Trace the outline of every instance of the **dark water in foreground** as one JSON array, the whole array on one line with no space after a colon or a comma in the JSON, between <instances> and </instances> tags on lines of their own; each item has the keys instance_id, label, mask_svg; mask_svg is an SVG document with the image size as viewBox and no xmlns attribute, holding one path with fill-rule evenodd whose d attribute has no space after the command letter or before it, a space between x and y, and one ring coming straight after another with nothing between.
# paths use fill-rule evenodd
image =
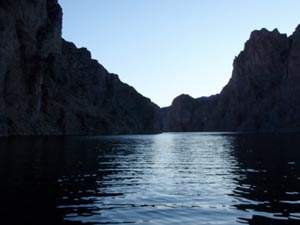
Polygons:
<instances>
[{"instance_id":1,"label":"dark water in foreground","mask_svg":"<svg viewBox=\"0 0 300 225\"><path fill-rule=\"evenodd\" d=\"M262 135L181 133L175 134L168 133L159 135L115 136L111 137L35 138L0 138L0 223L5 225L16 224L41 225L48 224L170 224L267 224L300 224L300 135Z\"/></svg>"}]
</instances>

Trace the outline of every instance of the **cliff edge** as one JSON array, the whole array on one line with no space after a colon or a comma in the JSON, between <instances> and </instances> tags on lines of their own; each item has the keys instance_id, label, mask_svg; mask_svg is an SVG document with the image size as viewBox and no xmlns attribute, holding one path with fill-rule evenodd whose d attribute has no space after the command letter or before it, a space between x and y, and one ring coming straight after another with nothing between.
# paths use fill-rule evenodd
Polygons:
<instances>
[{"instance_id":1,"label":"cliff edge","mask_svg":"<svg viewBox=\"0 0 300 225\"><path fill-rule=\"evenodd\" d=\"M291 36L279 33L277 29L270 31L263 29L252 32L243 50L234 60L232 76L228 83L218 95L193 99L190 95L181 95L175 98L171 106L161 109L147 98L138 93L134 88L120 81L118 76L110 73L100 64L91 58L90 52L84 48L78 48L72 43L62 39L61 35L62 25L62 10L56 0L8 0L0 2L0 135L72 135L156 133L164 131L300 131L300 59L300 25Z\"/></svg>"},{"instance_id":2,"label":"cliff edge","mask_svg":"<svg viewBox=\"0 0 300 225\"><path fill-rule=\"evenodd\" d=\"M0 135L74 135L97 134L154 133L159 131L158 121L157 117L159 108L147 98L143 97L132 87L121 82L117 75L111 74L101 65L96 61L92 59L89 51L83 48L79 49L73 44L62 39L61 35L62 23L62 10L56 0L6 0L0 2Z\"/></svg>"},{"instance_id":3,"label":"cliff edge","mask_svg":"<svg viewBox=\"0 0 300 225\"><path fill-rule=\"evenodd\" d=\"M166 108L162 109L162 121L164 131L272 131L296 131L300 130L300 101L299 97L300 91L300 25L291 36L279 33L277 29L270 31L263 29L252 32L249 39L245 44L244 50L234 59L232 77L228 83L218 95L213 96L206 98L193 99L180 97L175 99L171 106Z\"/></svg>"}]
</instances>

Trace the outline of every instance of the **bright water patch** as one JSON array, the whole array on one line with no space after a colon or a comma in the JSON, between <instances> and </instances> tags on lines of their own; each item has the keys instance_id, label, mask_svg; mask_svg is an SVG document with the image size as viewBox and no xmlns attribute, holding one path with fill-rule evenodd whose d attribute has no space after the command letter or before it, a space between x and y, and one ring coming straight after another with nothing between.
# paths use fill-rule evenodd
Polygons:
<instances>
[{"instance_id":1,"label":"bright water patch","mask_svg":"<svg viewBox=\"0 0 300 225\"><path fill-rule=\"evenodd\" d=\"M2 218L12 224L16 222L26 224L174 224L300 224L300 152L298 148L300 144L299 135L265 135L205 133L166 133L158 135L140 135L62 138L10 138L0 140L0 161L1 195L2 203L0 207Z\"/></svg>"}]
</instances>

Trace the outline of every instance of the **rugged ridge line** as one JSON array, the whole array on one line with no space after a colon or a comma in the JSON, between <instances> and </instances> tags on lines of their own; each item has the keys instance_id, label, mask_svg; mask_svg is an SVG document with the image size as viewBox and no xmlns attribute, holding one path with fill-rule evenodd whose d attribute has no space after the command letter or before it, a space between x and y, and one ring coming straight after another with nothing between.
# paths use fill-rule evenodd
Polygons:
<instances>
[{"instance_id":1,"label":"rugged ridge line","mask_svg":"<svg viewBox=\"0 0 300 225\"><path fill-rule=\"evenodd\" d=\"M300 68L300 25L291 36L280 34L277 30L269 31L265 29L253 31L243 50L234 60L232 76L228 83L219 94L195 99L187 95L181 95L175 98L171 106L162 109L140 94L132 87L121 82L118 76L110 73L100 64L91 58L90 52L84 48L77 48L73 43L63 40L61 36L62 22L62 11L57 0L6 0L0 2L0 136L17 135L73 135L157 133L163 131L300 131Z\"/></svg>"},{"instance_id":2,"label":"rugged ridge line","mask_svg":"<svg viewBox=\"0 0 300 225\"><path fill-rule=\"evenodd\" d=\"M117 75L111 74L101 65L96 61L92 59L89 51L83 48L79 49L73 44L62 39L61 35L62 23L62 11L57 0L6 0L0 2L0 135L71 135L104 134L147 133L154 133L159 132L158 115L159 107L141 95L132 87L121 82Z\"/></svg>"},{"instance_id":3,"label":"rugged ridge line","mask_svg":"<svg viewBox=\"0 0 300 225\"><path fill-rule=\"evenodd\" d=\"M194 99L186 95L181 95L174 100L171 106L161 110L161 122L163 131L268 131L300 131L300 125L300 26L298 26L293 34L289 37L285 34L280 34L277 29L270 31L264 29L252 32L250 38L246 43L244 49L234 60L232 76L229 82L223 89L220 94L205 98Z\"/></svg>"}]
</instances>

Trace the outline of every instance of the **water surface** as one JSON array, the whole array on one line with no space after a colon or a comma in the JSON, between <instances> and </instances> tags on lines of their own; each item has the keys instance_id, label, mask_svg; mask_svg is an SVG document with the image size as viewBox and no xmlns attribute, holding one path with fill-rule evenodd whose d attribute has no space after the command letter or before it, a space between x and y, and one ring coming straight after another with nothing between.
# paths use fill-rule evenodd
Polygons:
<instances>
[{"instance_id":1,"label":"water surface","mask_svg":"<svg viewBox=\"0 0 300 225\"><path fill-rule=\"evenodd\" d=\"M5 224L40 224L186 224L300 224L300 135L293 134L269 135L207 133L166 133L157 135L111 136L91 137L48 137L4 138L0 139L0 215Z\"/></svg>"}]
</instances>

